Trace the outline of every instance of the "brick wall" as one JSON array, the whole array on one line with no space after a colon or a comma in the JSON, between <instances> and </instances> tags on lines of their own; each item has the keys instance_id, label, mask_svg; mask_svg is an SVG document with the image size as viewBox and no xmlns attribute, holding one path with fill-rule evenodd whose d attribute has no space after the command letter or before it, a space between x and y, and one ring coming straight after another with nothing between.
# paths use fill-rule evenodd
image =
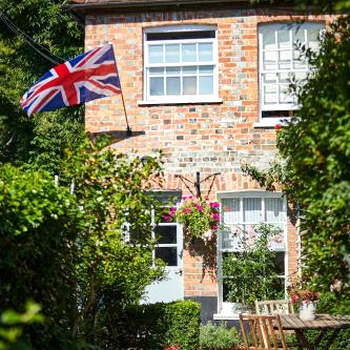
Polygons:
<instances>
[{"instance_id":1,"label":"brick wall","mask_svg":"<svg viewBox=\"0 0 350 350\"><path fill-rule=\"evenodd\" d=\"M86 50L108 42L113 42L128 116L132 131L141 133L137 136L126 138L121 137L112 145L117 151L126 152L134 151L143 155L147 154L152 155L161 149L165 154L166 188L187 191L175 174L181 174L189 178L194 178L196 171L200 171L203 178L215 172L222 173L216 179L210 199L216 199L216 192L247 189L257 189L259 185L242 175L240 167L245 163L266 167L275 154L275 129L254 128L253 124L258 121L258 46L257 29L258 23L278 21L292 21L301 18L291 16L288 11L254 10L231 9L226 10L131 13L112 12L91 14L86 17ZM216 24L218 29L219 73L219 97L223 99L222 103L213 104L141 106L136 102L143 99L143 28L172 24L195 24ZM120 95L90 102L86 107L86 129L91 132L125 131L124 114ZM203 279L201 258L191 256L188 252L184 252L185 296L217 296L217 284L207 273ZM289 273L295 271L297 255L297 237L295 228L289 223L288 258ZM329 20L329 17L310 16L308 20ZM203 183L203 193L208 189L209 183Z\"/></svg>"}]
</instances>

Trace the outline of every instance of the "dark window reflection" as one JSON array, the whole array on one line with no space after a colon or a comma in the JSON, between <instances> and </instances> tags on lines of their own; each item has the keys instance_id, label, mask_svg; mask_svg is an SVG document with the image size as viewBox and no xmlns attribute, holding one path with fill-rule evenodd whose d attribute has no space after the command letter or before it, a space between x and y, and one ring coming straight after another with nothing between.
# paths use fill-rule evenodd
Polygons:
<instances>
[{"instance_id":1,"label":"dark window reflection","mask_svg":"<svg viewBox=\"0 0 350 350\"><path fill-rule=\"evenodd\" d=\"M155 235L157 239L159 244L167 244L172 243L176 244L176 226L156 226L154 232L155 230Z\"/></svg>"},{"instance_id":2,"label":"dark window reflection","mask_svg":"<svg viewBox=\"0 0 350 350\"><path fill-rule=\"evenodd\" d=\"M283 252L280 252L276 253L275 261L275 265L276 271L279 275L284 275L285 273L285 253Z\"/></svg>"},{"instance_id":3,"label":"dark window reflection","mask_svg":"<svg viewBox=\"0 0 350 350\"><path fill-rule=\"evenodd\" d=\"M158 258L162 259L167 265L168 266L177 266L177 248L175 247L157 247L155 250L155 257Z\"/></svg>"}]
</instances>

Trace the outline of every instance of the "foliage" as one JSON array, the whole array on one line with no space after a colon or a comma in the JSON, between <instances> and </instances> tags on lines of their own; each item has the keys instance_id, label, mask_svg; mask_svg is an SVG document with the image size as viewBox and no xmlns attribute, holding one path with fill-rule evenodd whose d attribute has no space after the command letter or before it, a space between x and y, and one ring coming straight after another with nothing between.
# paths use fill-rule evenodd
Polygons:
<instances>
[{"instance_id":1,"label":"foliage","mask_svg":"<svg viewBox=\"0 0 350 350\"><path fill-rule=\"evenodd\" d=\"M200 327L200 334L199 338L200 342L200 350L229 350L233 349L238 346L241 342L241 338L237 328L233 327L228 329L225 323L220 323L218 326L210 322Z\"/></svg>"},{"instance_id":2,"label":"foliage","mask_svg":"<svg viewBox=\"0 0 350 350\"><path fill-rule=\"evenodd\" d=\"M168 222L173 217L175 217L179 223L184 225L187 236L193 239L197 238L211 240L214 234L216 234L220 217L219 212L219 203L215 202L209 202L203 199L195 199L191 196L183 196L183 201L179 208L172 207L170 213L164 217Z\"/></svg>"},{"instance_id":3,"label":"foliage","mask_svg":"<svg viewBox=\"0 0 350 350\"><path fill-rule=\"evenodd\" d=\"M24 92L41 76L55 64L42 57L25 41L21 35L15 33L7 26L2 18L0 22L0 163L10 161L19 164L27 164L36 168L42 167L51 172L58 172L59 163L63 156L63 150L69 145L74 145L80 141L84 129L83 120L83 107L64 109L54 112L39 114L29 120L21 109L19 101ZM0 0L0 13L5 16L5 20L9 20L22 31L43 47L35 46L52 58L60 63L74 56L83 50L83 31L78 27L77 23L64 8L66 0ZM55 55L63 58L58 58L50 55L50 51Z\"/></svg>"},{"instance_id":4,"label":"foliage","mask_svg":"<svg viewBox=\"0 0 350 350\"><path fill-rule=\"evenodd\" d=\"M23 327L26 325L36 323L43 323L44 317L40 313L41 307L37 304L31 301L26 303L25 312L23 313L19 313L13 310L5 310L0 317L0 350L8 350L12 349L25 350L29 350L33 348L28 344L21 338L23 331Z\"/></svg>"},{"instance_id":5,"label":"foliage","mask_svg":"<svg viewBox=\"0 0 350 350\"><path fill-rule=\"evenodd\" d=\"M158 260L151 269L153 244L151 237L151 207L157 208L158 202L145 191L151 187L151 181L161 176L161 169L156 159L150 158L143 162L139 157L129 158L124 155L116 155L106 147L107 140L93 142L87 139L80 147L68 153L62 168L59 184L55 184L53 177L44 171L25 170L8 165L0 167L0 249L1 253L0 266L1 283L0 288L1 307L5 309L22 305L30 296L42 304L46 319L44 325L27 329L28 336L34 348L42 349L83 347L85 342L107 348L114 340L114 327L109 318L118 314L127 305L138 302L148 284L163 274ZM126 223L131 223L131 242L126 242L124 236ZM71 195L70 190L72 179L75 184L75 191Z\"/></svg>"},{"instance_id":6,"label":"foliage","mask_svg":"<svg viewBox=\"0 0 350 350\"><path fill-rule=\"evenodd\" d=\"M176 345L182 350L190 350L197 349L199 344L200 304L189 300L167 303L163 303L136 305L129 305L118 314L111 314L110 316L113 321L114 329L114 348L125 350L132 348L148 350L163 350L164 347Z\"/></svg>"},{"instance_id":7,"label":"foliage","mask_svg":"<svg viewBox=\"0 0 350 350\"><path fill-rule=\"evenodd\" d=\"M288 124L277 131L278 140L277 144L282 161L280 170L273 174L273 170L259 175L261 179L271 177L280 183L281 188L301 209L302 254L304 269L304 278L310 280L319 291L328 292L335 281L341 281L343 293L348 293L350 278L350 251L349 228L350 216L349 210L350 196L350 168L349 164L350 148L350 72L349 68L350 52L350 18L344 17L335 22L324 36L322 41L319 56L307 51L305 53L314 69L303 87L295 87L301 105L300 109Z\"/></svg>"},{"instance_id":8,"label":"foliage","mask_svg":"<svg viewBox=\"0 0 350 350\"><path fill-rule=\"evenodd\" d=\"M8 165L0 167L0 249L1 253L0 266L1 283L0 288L1 311L8 309L15 309L25 304L26 300L32 298L39 302L45 311L46 321L44 325L29 329L36 334L35 339L31 339L35 348L37 339L50 348L50 343L55 336L56 332L60 332L61 327L69 329L71 325L69 315L76 305L75 295L76 283L74 264L74 255L71 248L81 228L81 215L74 198L70 194L68 189L56 186L51 176L44 172L28 171ZM58 349L60 342L55 340Z\"/></svg>"},{"instance_id":9,"label":"foliage","mask_svg":"<svg viewBox=\"0 0 350 350\"><path fill-rule=\"evenodd\" d=\"M253 305L255 300L275 299L282 291L278 288L279 280L274 260L277 254L269 249L270 240L274 237L278 237L281 231L281 229L270 224L260 224L253 227L254 231L247 232L238 230L235 234L238 235L240 242L240 251L237 253L231 253L224 257L223 262L223 273L224 283L227 287L227 299L231 302L240 302L246 305Z\"/></svg>"},{"instance_id":10,"label":"foliage","mask_svg":"<svg viewBox=\"0 0 350 350\"><path fill-rule=\"evenodd\" d=\"M322 293L320 300L317 304L317 313L328 313L336 315L350 315L350 300L349 295L344 296L336 292L329 292ZM350 348L349 342L350 336L350 329L346 328L341 330L334 342L330 347L328 347L328 342L332 336L332 332L327 332L326 336L323 339L320 344L320 348L325 348L327 347L331 350L349 350ZM311 331L306 335L312 341L319 336L319 331Z\"/></svg>"},{"instance_id":11,"label":"foliage","mask_svg":"<svg viewBox=\"0 0 350 350\"><path fill-rule=\"evenodd\" d=\"M167 337L167 341L168 345L175 344L179 345L182 350L188 350L197 349L199 344L200 309L200 305L196 302L189 300L186 301L169 304L166 310L166 318L168 326Z\"/></svg>"},{"instance_id":12,"label":"foliage","mask_svg":"<svg viewBox=\"0 0 350 350\"><path fill-rule=\"evenodd\" d=\"M147 192L155 182L161 179L162 171L158 160L150 157L144 160L138 157L129 158L123 154L116 154L106 147L110 139L102 138L95 141L87 140L79 147L68 153L61 179L68 184L73 180L75 185L74 194L83 214L85 223L83 232L77 242L78 248L77 281L81 292L79 296L79 308L76 312L73 329L73 336L83 335L90 343L106 348L114 343L114 325L110 320L113 315L118 315L125 306L137 302L142 297L145 287L155 279L161 277L163 270L157 260L152 269L152 252L154 248L152 237L152 208L158 213L159 202ZM129 225L130 242L125 241L125 227Z\"/></svg>"}]
</instances>

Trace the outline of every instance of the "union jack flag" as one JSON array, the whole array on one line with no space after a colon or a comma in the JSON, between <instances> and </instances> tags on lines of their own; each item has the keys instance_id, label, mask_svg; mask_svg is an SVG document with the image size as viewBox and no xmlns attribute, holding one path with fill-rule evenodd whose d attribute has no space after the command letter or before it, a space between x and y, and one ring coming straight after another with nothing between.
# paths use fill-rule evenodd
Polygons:
<instances>
[{"instance_id":1,"label":"union jack flag","mask_svg":"<svg viewBox=\"0 0 350 350\"><path fill-rule=\"evenodd\" d=\"M121 88L112 45L108 44L101 47L95 48L64 63L54 67L47 72L25 93L20 102L25 112L30 116L34 113L54 110L66 106L72 106L93 100L121 93Z\"/></svg>"}]
</instances>

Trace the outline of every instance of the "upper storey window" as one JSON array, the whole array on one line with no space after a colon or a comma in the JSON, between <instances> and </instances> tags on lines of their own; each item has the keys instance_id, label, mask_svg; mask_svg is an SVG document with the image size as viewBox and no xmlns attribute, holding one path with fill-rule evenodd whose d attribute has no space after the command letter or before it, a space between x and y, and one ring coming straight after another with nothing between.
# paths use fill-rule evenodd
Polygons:
<instances>
[{"instance_id":1,"label":"upper storey window","mask_svg":"<svg viewBox=\"0 0 350 350\"><path fill-rule=\"evenodd\" d=\"M259 62L260 104L260 111L263 122L271 122L288 117L293 110L298 109L298 103L295 96L289 92L290 79L294 76L295 80L302 81L310 70L310 67L300 53L300 45L304 45L313 50L317 50L319 45L319 35L324 26L320 23L276 23L274 24L264 24L259 27Z\"/></svg>"},{"instance_id":2,"label":"upper storey window","mask_svg":"<svg viewBox=\"0 0 350 350\"><path fill-rule=\"evenodd\" d=\"M195 26L172 26L152 28L146 30L144 34L144 98L146 101L163 103L210 102L218 98L217 69L217 38L216 27L210 26Z\"/></svg>"}]
</instances>

